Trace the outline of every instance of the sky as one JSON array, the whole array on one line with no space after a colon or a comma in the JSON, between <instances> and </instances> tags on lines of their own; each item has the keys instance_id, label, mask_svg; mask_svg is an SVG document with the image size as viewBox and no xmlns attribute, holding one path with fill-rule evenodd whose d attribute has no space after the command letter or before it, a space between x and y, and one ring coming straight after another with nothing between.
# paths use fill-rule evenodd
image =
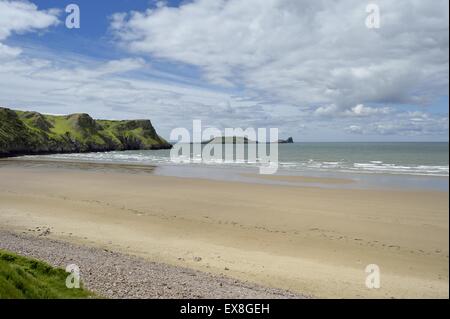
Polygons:
<instances>
[{"instance_id":1,"label":"sky","mask_svg":"<svg viewBox=\"0 0 450 319\"><path fill-rule=\"evenodd\" d=\"M172 129L179 127L192 128L192 120L200 118L204 127L278 128L280 137L292 136L296 141L448 141L449 85L449 2L445 0L424 1L420 0L344 0L336 1L314 0L198 0L190 1L114 0L110 1L66 0L0 0L0 106L51 114L88 113L95 118L114 119L150 118L160 135L168 138ZM65 7L73 3L80 8L80 28L67 29ZM365 21L372 12L365 11L368 4L376 4L379 9L379 28L368 28Z\"/></svg>"}]
</instances>

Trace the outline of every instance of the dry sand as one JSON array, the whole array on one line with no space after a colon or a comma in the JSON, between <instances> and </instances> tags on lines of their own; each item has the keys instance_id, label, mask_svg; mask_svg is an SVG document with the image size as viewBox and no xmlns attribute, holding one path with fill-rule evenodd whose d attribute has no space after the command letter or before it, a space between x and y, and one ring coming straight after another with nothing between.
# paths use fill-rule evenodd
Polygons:
<instances>
[{"instance_id":1,"label":"dry sand","mask_svg":"<svg viewBox=\"0 0 450 319\"><path fill-rule=\"evenodd\" d=\"M36 227L52 230L48 237L140 256L151 260L232 277L317 297L432 298L449 298L448 266L449 228L448 192L361 190L331 189L212 181L196 179L156 176L147 173L133 174L119 170L113 171L55 168L15 165L0 165L0 224L3 228L33 233ZM365 266L376 263L381 269L381 289L367 289L365 285Z\"/></svg>"}]
</instances>

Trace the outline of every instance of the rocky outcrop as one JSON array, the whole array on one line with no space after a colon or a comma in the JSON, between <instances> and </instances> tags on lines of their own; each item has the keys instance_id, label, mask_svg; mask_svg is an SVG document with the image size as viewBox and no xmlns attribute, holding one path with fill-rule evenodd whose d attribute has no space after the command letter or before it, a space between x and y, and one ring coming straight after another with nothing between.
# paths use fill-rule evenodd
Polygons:
<instances>
[{"instance_id":1,"label":"rocky outcrop","mask_svg":"<svg viewBox=\"0 0 450 319\"><path fill-rule=\"evenodd\" d=\"M287 138L289 139L284 140L280 139L279 141L278 139L278 143L282 144L293 143L294 143L293 138L291 137Z\"/></svg>"}]
</instances>

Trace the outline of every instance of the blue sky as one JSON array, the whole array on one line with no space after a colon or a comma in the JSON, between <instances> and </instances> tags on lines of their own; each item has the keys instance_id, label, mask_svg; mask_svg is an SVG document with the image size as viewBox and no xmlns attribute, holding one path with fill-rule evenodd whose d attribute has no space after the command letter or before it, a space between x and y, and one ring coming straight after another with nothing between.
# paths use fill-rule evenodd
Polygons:
<instances>
[{"instance_id":1,"label":"blue sky","mask_svg":"<svg viewBox=\"0 0 450 319\"><path fill-rule=\"evenodd\" d=\"M68 4L75 3L80 7L82 23L82 27L76 30L67 28L63 25L47 29L43 34L29 33L13 36L11 40L23 44L31 44L42 45L51 50L62 50L94 57L102 59L109 58L119 58L127 55L126 53L116 49L114 44L108 39L109 17L116 12L122 12L132 10L145 10L151 2L139 0L131 1L120 0L116 1L108 1L107 6L104 1L88 1L84 0L78 1L40 0L42 1L32 1L41 9L59 8L63 10ZM65 12L61 16L61 21L66 16Z\"/></svg>"},{"instance_id":2,"label":"blue sky","mask_svg":"<svg viewBox=\"0 0 450 319\"><path fill-rule=\"evenodd\" d=\"M438 0L432 4L421 3L377 1L381 11L381 27L373 31L363 25L367 14L364 3L347 0L331 4L324 1L291 0L245 1L232 0L160 1L78 1L42 0L26 1L0 0L0 105L55 114L86 112L97 118L150 118L162 136L168 137L172 128L191 127L193 119L201 119L204 126L224 127L279 127L281 137L293 136L297 141L448 141L448 1ZM67 29L64 23L67 14L64 7L75 2L81 10L81 29Z\"/></svg>"}]
</instances>

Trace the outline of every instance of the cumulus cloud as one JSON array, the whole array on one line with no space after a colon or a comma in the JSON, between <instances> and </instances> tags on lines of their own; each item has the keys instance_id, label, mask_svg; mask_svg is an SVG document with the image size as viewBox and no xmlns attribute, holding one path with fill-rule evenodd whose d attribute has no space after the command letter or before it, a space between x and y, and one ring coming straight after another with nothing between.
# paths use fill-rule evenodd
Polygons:
<instances>
[{"instance_id":1,"label":"cumulus cloud","mask_svg":"<svg viewBox=\"0 0 450 319\"><path fill-rule=\"evenodd\" d=\"M25 1L0 0L0 41L7 39L12 33L22 33L42 30L59 23L58 16L59 10L55 9L45 10L38 10L37 6L32 3ZM13 57L19 55L22 49L10 47L0 42L0 59Z\"/></svg>"},{"instance_id":2,"label":"cumulus cloud","mask_svg":"<svg viewBox=\"0 0 450 319\"><path fill-rule=\"evenodd\" d=\"M448 0L437 0L432 2L418 1L376 1L381 11L381 29L368 29L364 24L366 17L365 2L350 0L343 1L271 0L264 1L256 0L196 0L177 7L162 6L142 12L121 13L113 16L111 26L121 44L131 51L196 66L202 70L205 78L213 83L226 86L242 86L274 101L314 108L321 105L326 109L318 109L327 112L334 108L351 111L355 106L376 103L392 104L399 103L426 104L436 95L446 93L448 82ZM366 106L359 115L369 111Z\"/></svg>"},{"instance_id":3,"label":"cumulus cloud","mask_svg":"<svg viewBox=\"0 0 450 319\"><path fill-rule=\"evenodd\" d=\"M385 107L377 108L365 106L363 104L359 104L349 110L349 111L345 112L351 116L358 116L363 117L376 115L383 114L388 114L392 111L389 107Z\"/></svg>"},{"instance_id":4,"label":"cumulus cloud","mask_svg":"<svg viewBox=\"0 0 450 319\"><path fill-rule=\"evenodd\" d=\"M14 32L21 33L33 31L47 28L50 26L58 24L59 21L57 17L59 10L55 9L45 10L38 10L37 6L32 3L25 1L20 1L2 0L0 3L0 40L4 40Z\"/></svg>"},{"instance_id":5,"label":"cumulus cloud","mask_svg":"<svg viewBox=\"0 0 450 319\"><path fill-rule=\"evenodd\" d=\"M345 110L340 109L336 104L330 104L328 105L324 105L317 108L314 112L315 116L326 117L368 117L380 115L384 115L388 114L392 112L392 108L388 107L372 107L366 106L362 104L359 104L349 109Z\"/></svg>"}]
</instances>

